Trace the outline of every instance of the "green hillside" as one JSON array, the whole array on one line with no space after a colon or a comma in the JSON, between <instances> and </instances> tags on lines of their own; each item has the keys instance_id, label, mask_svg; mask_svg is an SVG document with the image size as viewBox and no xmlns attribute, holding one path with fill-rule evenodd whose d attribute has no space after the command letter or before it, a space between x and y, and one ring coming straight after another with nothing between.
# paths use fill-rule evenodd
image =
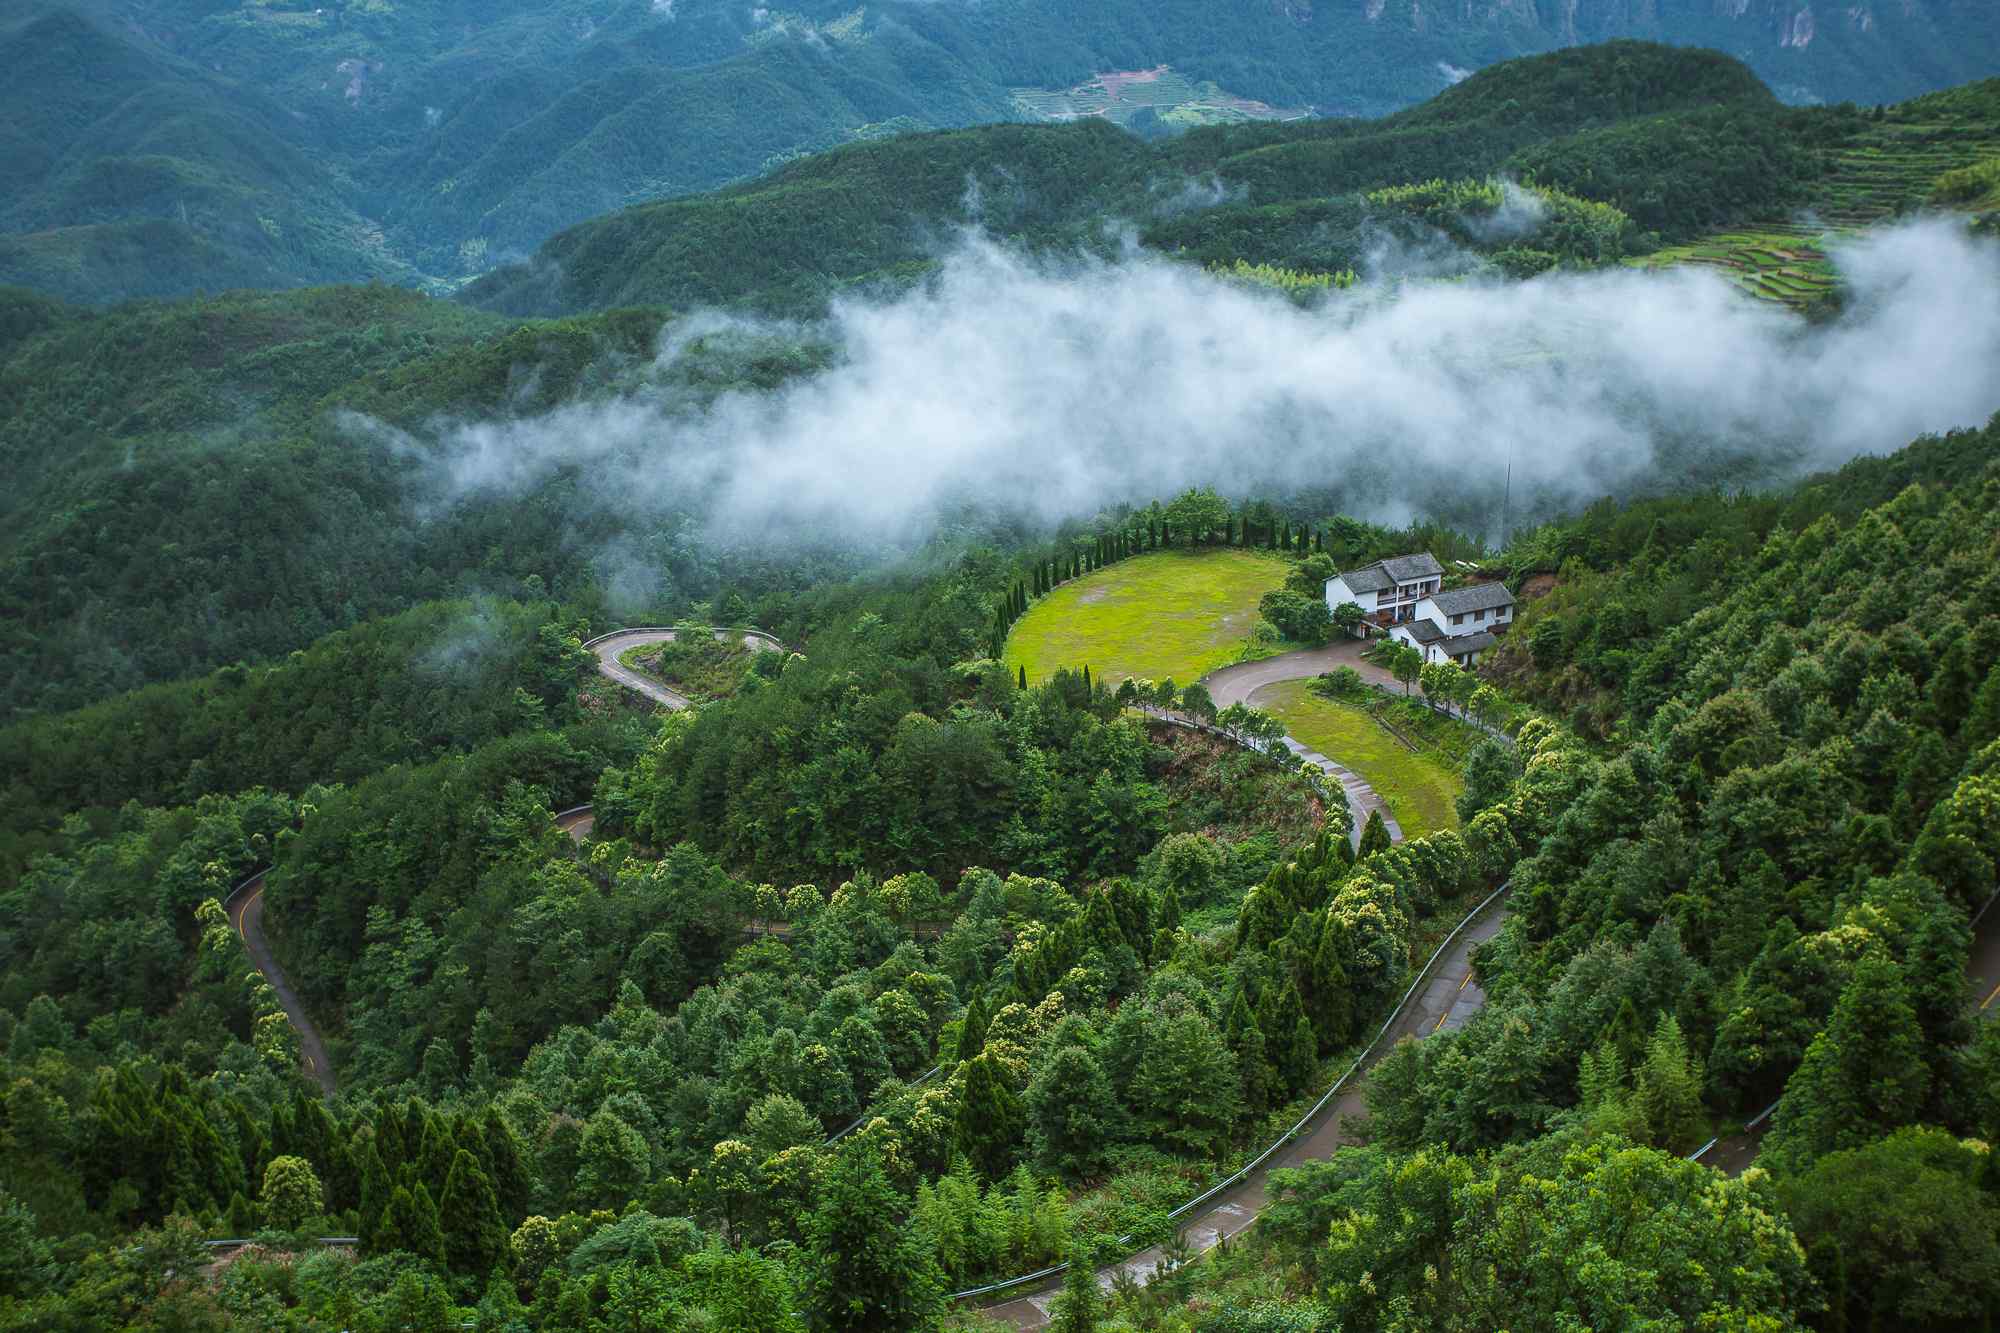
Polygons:
<instances>
[{"instance_id":1,"label":"green hillside","mask_svg":"<svg viewBox=\"0 0 2000 1333\"><path fill-rule=\"evenodd\" d=\"M1522 277L1553 265L1687 261L1733 272L1753 293L1806 309L1838 292L1811 223L1780 221L1843 198L1856 145L1877 144L1880 170L1917 182L1934 166L1979 162L1998 122L1990 82L1875 115L1784 108L1737 62L1653 45L1571 50L1492 68L1388 120L1236 124L1150 144L1096 118L1062 126L1005 125L885 138L794 161L749 184L617 212L557 236L538 259L479 282L468 307L379 285L141 304L98 313L15 290L0 296L0 456L13 483L0 499L1 714L10 717L80 705L105 694L289 651L329 632L448 595L594 597L637 539L672 570L638 579L639 604L681 610L744 577L782 586L751 550L726 557L675 537L688 514L662 507L639 517L569 473L534 495L464 496L434 508L434 470L395 437L342 425L349 409L435 439L438 420L536 415L569 400L639 390L693 403L730 385L768 387L822 366L829 352L798 332L682 357L664 382L648 360L668 308L734 305L809 317L841 290L919 282L958 226L976 221L1009 243L1112 254L1122 222L1150 249L1202 266L1270 265L1309 278L1359 266L1373 238L1448 236L1479 264ZM1540 217L1527 232L1496 239L1478 228L1506 202L1495 175L1529 179ZM130 251L134 269L159 278L179 251Z\"/></svg>"},{"instance_id":2,"label":"green hillside","mask_svg":"<svg viewBox=\"0 0 2000 1333\"><path fill-rule=\"evenodd\" d=\"M133 304L105 314L56 308L24 294L0 292L0 306L21 329L0 364L0 463L13 483L0 498L1 715L68 708L111 692L287 652L329 632L445 595L589 597L604 575L594 563L634 515L561 479L550 494L429 503L436 480L398 439L345 426L346 409L403 427L421 427L445 412L479 416L540 412L640 373L663 315L638 311L524 326L380 285L232 296L177 304ZM810 356L756 349L690 361L655 391L707 394L731 385L769 385L811 364ZM713 590L716 553L684 548L666 559L678 572L649 585L663 602Z\"/></svg>"},{"instance_id":3,"label":"green hillside","mask_svg":"<svg viewBox=\"0 0 2000 1333\"><path fill-rule=\"evenodd\" d=\"M1244 124L1204 129L1148 146L1095 119L1065 126L977 128L856 145L789 165L757 181L708 195L627 209L559 234L528 263L500 270L467 290L471 302L511 313L550 314L636 303L677 305L741 302L784 309L809 308L849 283L873 277L899 281L936 253L941 232L976 222L990 232L1038 245L1110 247L1106 223L1134 223L1146 245L1208 263L1241 259L1328 271L1352 267L1363 250L1362 226L1385 219L1357 196L1374 187L1510 171L1615 204L1645 202L1651 228L1691 233L1718 216L1782 210L1824 169L1809 145L1821 122L1782 108L1746 67L1713 54L1626 42L1529 58L1484 70L1420 106L1381 120ZM1675 190L1662 198L1651 183L1603 171L1613 154L1599 139L1617 126L1642 155L1679 164Z\"/></svg>"},{"instance_id":4,"label":"green hillside","mask_svg":"<svg viewBox=\"0 0 2000 1333\"><path fill-rule=\"evenodd\" d=\"M0 25L0 48L16 75L0 93L0 142L15 173L0 213L0 278L89 302L242 285L378 278L443 289L528 253L558 230L629 204L699 192L760 174L793 157L904 130L1099 115L1149 133L1270 116L1374 117L1409 106L1508 58L1618 38L1710 47L1746 63L1789 104L1892 101L1993 72L2000 38L1964 0L1853 7L1798 41L1797 16L1771 0L1730 8L1689 0L1638 6L1590 0L1553 15L1540 6L1498 6L1447 14L1405 0L1334 7L1292 3L1220 9L1191 0L1075 6L1028 0L966 6L899 0L855 8L842 0L805 0L784 10L689 0L391 4L381 0L30 0ZM134 257L149 246L175 255L177 263L149 268Z\"/></svg>"}]
</instances>

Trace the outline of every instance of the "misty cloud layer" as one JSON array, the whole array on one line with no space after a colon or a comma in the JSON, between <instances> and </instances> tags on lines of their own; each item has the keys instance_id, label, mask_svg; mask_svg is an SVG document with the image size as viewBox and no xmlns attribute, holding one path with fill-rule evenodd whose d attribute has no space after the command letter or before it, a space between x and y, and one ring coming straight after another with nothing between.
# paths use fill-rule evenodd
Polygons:
<instances>
[{"instance_id":1,"label":"misty cloud layer","mask_svg":"<svg viewBox=\"0 0 2000 1333\"><path fill-rule=\"evenodd\" d=\"M1700 480L1780 476L1898 447L1921 433L1984 423L2000 403L2000 249L1935 220L1873 235L1836 256L1852 292L1846 314L1820 328L1744 298L1708 272L1607 270L1518 283L1383 284L1340 294L1315 312L1159 259L1043 265L977 239L961 245L926 289L892 301L841 303L817 334L841 349L834 369L768 394L728 394L696 410L640 395L517 421L444 425L431 456L449 497L533 487L557 467L580 464L608 503L700 507L717 537L782 530L876 540L918 537L941 507L969 501L1051 522L1207 482L1232 495L1331 490L1350 511L1391 522L1496 502L1510 460L1517 511ZM703 339L764 336L766 326L715 314L675 323L662 336L663 366Z\"/></svg>"}]
</instances>

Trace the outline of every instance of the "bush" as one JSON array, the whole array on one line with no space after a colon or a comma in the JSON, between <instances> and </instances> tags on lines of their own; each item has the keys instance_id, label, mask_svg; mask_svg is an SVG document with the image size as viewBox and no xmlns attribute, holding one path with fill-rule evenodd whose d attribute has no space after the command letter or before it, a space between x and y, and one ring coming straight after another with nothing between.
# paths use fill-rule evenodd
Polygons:
<instances>
[{"instance_id":1,"label":"bush","mask_svg":"<svg viewBox=\"0 0 2000 1333\"><path fill-rule=\"evenodd\" d=\"M1353 667L1342 666L1314 678L1309 687L1313 692L1330 699L1341 700L1355 700L1365 698L1370 690L1367 683Z\"/></svg>"}]
</instances>

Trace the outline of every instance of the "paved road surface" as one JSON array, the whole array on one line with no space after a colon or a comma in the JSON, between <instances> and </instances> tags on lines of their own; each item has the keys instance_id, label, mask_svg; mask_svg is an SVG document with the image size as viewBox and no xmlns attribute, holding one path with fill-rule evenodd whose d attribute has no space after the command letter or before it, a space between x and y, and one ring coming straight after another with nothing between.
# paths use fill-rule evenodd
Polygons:
<instances>
[{"instance_id":1,"label":"paved road surface","mask_svg":"<svg viewBox=\"0 0 2000 1333\"><path fill-rule=\"evenodd\" d=\"M1184 1224L1187 1244L1200 1253L1248 1228L1269 1201L1268 1172L1330 1157L1335 1149L1354 1141L1342 1128L1343 1118L1366 1115L1362 1079L1354 1079L1312 1127L1236 1188L1219 1196ZM1400 1012L1371 1057L1370 1064L1404 1037L1420 1039L1440 1030L1455 1031L1483 1006L1485 993L1473 976L1469 955L1475 946L1499 932L1506 916L1503 904L1491 908L1456 940L1424 986ZM1061 1285L1059 1279L981 1310L983 1314L1019 1328L1032 1329L1046 1325ZM1108 1292L1121 1272L1143 1283L1151 1279L1165 1255L1155 1246L1123 1262L1098 1270L1098 1285Z\"/></svg>"},{"instance_id":2,"label":"paved road surface","mask_svg":"<svg viewBox=\"0 0 2000 1333\"><path fill-rule=\"evenodd\" d=\"M255 965L272 988L285 1014L299 1036L303 1063L319 1084L325 1096L332 1097L336 1090L336 1077L323 1041L272 955L262 929L262 916L265 873L260 872L233 891L225 907Z\"/></svg>"},{"instance_id":3,"label":"paved road surface","mask_svg":"<svg viewBox=\"0 0 2000 1333\"><path fill-rule=\"evenodd\" d=\"M692 706L692 701L661 683L620 664L619 655L632 648L657 643L675 641L678 632L670 629L657 629L626 632L612 635L593 644L592 649L599 661L599 670L604 676L637 692L672 710L682 710Z\"/></svg>"},{"instance_id":4,"label":"paved road surface","mask_svg":"<svg viewBox=\"0 0 2000 1333\"><path fill-rule=\"evenodd\" d=\"M2000 904L1990 902L1974 922L1974 938L1968 969L1973 1002L1983 1018L2000 1018Z\"/></svg>"},{"instance_id":5,"label":"paved road surface","mask_svg":"<svg viewBox=\"0 0 2000 1333\"><path fill-rule=\"evenodd\" d=\"M1342 639L1322 648L1304 650L1218 669L1201 680L1219 709L1238 703L1250 704L1251 696L1266 686L1299 679L1308 679L1343 666L1353 667L1369 684L1402 694L1404 687L1387 671L1361 657L1365 644L1358 640Z\"/></svg>"},{"instance_id":6,"label":"paved road surface","mask_svg":"<svg viewBox=\"0 0 2000 1333\"><path fill-rule=\"evenodd\" d=\"M619 660L621 654L633 648L658 643L676 641L680 632L675 628L653 627L618 631L591 641L587 646L597 655L601 674L675 711L693 707L693 701L656 680L625 667ZM775 640L759 632L717 629L710 631L718 641L739 641L754 651L774 651L782 648Z\"/></svg>"},{"instance_id":7,"label":"paved road surface","mask_svg":"<svg viewBox=\"0 0 2000 1333\"><path fill-rule=\"evenodd\" d=\"M1319 676L1339 666L1351 666L1374 686L1400 691L1402 687L1390 673L1360 657L1365 644L1355 640L1342 640L1322 648L1303 650L1221 668L1200 679L1219 711L1239 703L1251 705L1253 696L1269 686ZM1339 782L1345 793L1352 820L1351 840L1357 846L1369 814L1380 812L1393 843L1403 841L1403 832L1387 805L1366 780L1334 760L1287 736L1282 742L1297 758L1315 765Z\"/></svg>"}]
</instances>

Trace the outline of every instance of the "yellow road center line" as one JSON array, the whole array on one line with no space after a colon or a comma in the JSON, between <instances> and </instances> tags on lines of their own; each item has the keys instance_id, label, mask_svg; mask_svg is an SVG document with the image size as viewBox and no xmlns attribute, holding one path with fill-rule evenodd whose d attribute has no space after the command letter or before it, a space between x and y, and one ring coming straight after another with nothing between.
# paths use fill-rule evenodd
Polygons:
<instances>
[{"instance_id":1,"label":"yellow road center line","mask_svg":"<svg viewBox=\"0 0 2000 1333\"><path fill-rule=\"evenodd\" d=\"M2000 985L1996 985L1994 991L1990 993L1982 1003L1980 1007L1983 1010L1991 1006L1996 998L2000 998Z\"/></svg>"}]
</instances>

